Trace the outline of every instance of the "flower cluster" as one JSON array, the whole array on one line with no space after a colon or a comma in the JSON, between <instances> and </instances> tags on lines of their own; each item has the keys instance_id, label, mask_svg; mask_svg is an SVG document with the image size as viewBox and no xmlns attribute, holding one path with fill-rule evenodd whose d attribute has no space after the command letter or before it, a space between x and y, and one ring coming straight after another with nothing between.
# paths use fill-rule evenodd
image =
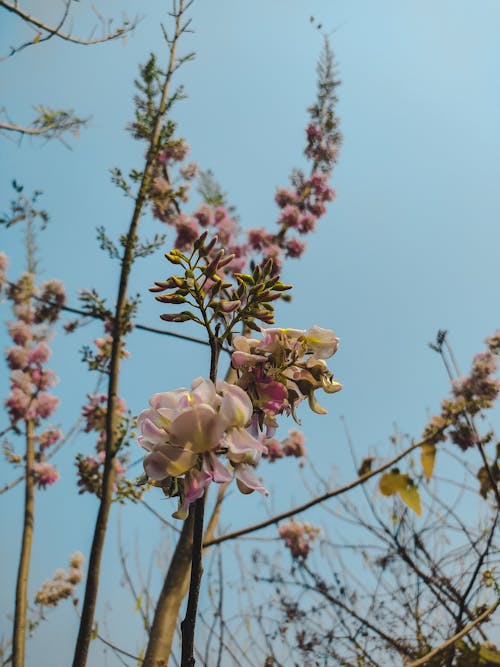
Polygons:
<instances>
[{"instance_id":1,"label":"flower cluster","mask_svg":"<svg viewBox=\"0 0 500 667\"><path fill-rule=\"evenodd\" d=\"M85 456L79 453L76 458L79 492L81 494L87 492L100 495L105 457L107 402L107 394L88 394L88 403L82 407L82 416L85 421L84 432L97 432L98 436L96 444L96 455ZM127 407L123 399L118 398L116 410L117 437L119 441L125 437L128 427ZM121 483L125 470L126 456L121 455L113 459L117 485Z\"/></svg>"},{"instance_id":2,"label":"flower cluster","mask_svg":"<svg viewBox=\"0 0 500 667\"><path fill-rule=\"evenodd\" d=\"M312 549L311 544L321 531L316 527L307 522L302 523L292 520L291 521L281 524L278 529L279 536L284 540L285 544L290 550L293 559L305 560Z\"/></svg>"},{"instance_id":3,"label":"flower cluster","mask_svg":"<svg viewBox=\"0 0 500 667\"><path fill-rule=\"evenodd\" d=\"M306 142L304 154L311 163L309 175L297 169L291 175L291 188L277 188L275 200L280 210L278 221L279 231L272 233L261 227L252 228L247 231L245 240L240 240L240 231L236 222L230 214L224 195L209 173L200 173L200 192L205 202L191 215L183 214L174 204L175 200L186 201L188 188L187 183L175 188L168 176L172 173L176 163L184 160L187 154L187 148L183 140L170 140L165 151L160 152L152 188L153 214L163 222L173 227L176 232L175 248L187 253L203 231L208 231L210 239L217 237L217 241L213 249L213 258L223 248L227 254L234 254L233 260L225 268L226 277L243 271L251 259L264 264L270 257L273 261L274 272L279 273L283 257L290 258L300 258L306 247L305 243L291 233L304 236L314 230L319 219L326 214L326 203L334 201L335 193L329 183L342 141L335 109L337 101L336 89L339 84L334 75L333 55L327 42L318 71L318 92L316 104L309 109L310 121L306 129ZM195 171L192 167L180 171L182 178L194 176Z\"/></svg>"},{"instance_id":4,"label":"flower cluster","mask_svg":"<svg viewBox=\"0 0 500 667\"><path fill-rule=\"evenodd\" d=\"M33 465L33 470L35 481L38 487L44 489L49 486L56 482L59 478L59 473L50 463L46 462L38 462Z\"/></svg>"},{"instance_id":5,"label":"flower cluster","mask_svg":"<svg viewBox=\"0 0 500 667\"><path fill-rule=\"evenodd\" d=\"M51 607L55 607L60 601L73 596L75 591L75 586L80 583L83 577L83 570L84 556L79 552L75 552L70 558L70 566L68 570L59 569L54 574L53 578L45 581L42 587L35 595L35 603L40 606Z\"/></svg>"},{"instance_id":6,"label":"flower cluster","mask_svg":"<svg viewBox=\"0 0 500 667\"><path fill-rule=\"evenodd\" d=\"M235 385L220 380L215 384L202 378L196 379L189 390L183 388L154 395L150 400L151 408L142 412L138 419L141 446L149 452L144 459L145 474L169 495L179 495L179 510L173 516L186 518L191 503L202 496L210 482L228 483L234 476L241 493L251 493L255 490L268 494L252 471L264 454L273 461L281 455L301 456L304 452L304 438L298 431L292 431L282 447L273 437L277 415L283 412L295 414L296 404L307 397L312 408L320 414L327 412L317 404L313 394L320 387L329 393L337 392L342 386L333 380L324 360L336 352L338 340L331 331L312 326L311 330L266 329L262 341L238 337L234 342L233 365L239 369L240 377ZM219 455L226 456L230 468L221 463Z\"/></svg>"},{"instance_id":7,"label":"flower cluster","mask_svg":"<svg viewBox=\"0 0 500 667\"><path fill-rule=\"evenodd\" d=\"M324 360L332 356L337 350L339 341L331 331L314 326L308 330L269 328L262 330L263 336L261 340L240 336L233 339L235 350L232 355L232 365L238 371L239 377L237 382L251 397L258 423L272 429L277 426L276 415L283 413L292 415L297 421L296 408L301 401L307 398L311 409L318 414L323 414L327 411L320 406L315 397L316 390L321 388L328 393L337 393L343 386L335 380Z\"/></svg>"},{"instance_id":8,"label":"flower cluster","mask_svg":"<svg viewBox=\"0 0 500 667\"><path fill-rule=\"evenodd\" d=\"M267 448L267 453L262 454L271 464L272 463L279 459L287 457L303 458L306 454L305 437L303 433L296 429L291 429L288 436L281 442L275 437L268 438L263 441L263 443Z\"/></svg>"},{"instance_id":9,"label":"flower cluster","mask_svg":"<svg viewBox=\"0 0 500 667\"><path fill-rule=\"evenodd\" d=\"M500 392L500 380L492 376L497 371L497 363L494 355L490 349L484 352L475 355L469 375L457 379L452 382L452 397L443 400L441 414L432 417L424 431L423 437L427 442L435 444L440 441L445 441L448 434L453 442L463 450L473 447L479 443L479 436L470 419L483 410L492 408ZM495 342L495 336L486 339L487 344L494 348Z\"/></svg>"},{"instance_id":10,"label":"flower cluster","mask_svg":"<svg viewBox=\"0 0 500 667\"><path fill-rule=\"evenodd\" d=\"M4 402L12 425L17 427L19 422L31 421L39 429L43 420L47 419L56 411L59 401L49 390L58 382L54 372L45 367L52 353L47 343L50 333L50 326L58 319L61 309L65 302L64 288L58 280L51 280L36 286L34 276L29 273L24 273L17 282L9 283L5 275L7 264L6 256L2 253L0 257L0 280L6 287L6 292L16 319L8 323L8 331L13 344L5 352L7 364L10 370L10 392ZM43 488L54 483L59 477L58 473L46 460L47 450L59 442L62 437L61 430L49 427L35 434L36 451L33 475L39 488Z\"/></svg>"},{"instance_id":11,"label":"flower cluster","mask_svg":"<svg viewBox=\"0 0 500 667\"><path fill-rule=\"evenodd\" d=\"M230 482L234 476L241 493L251 493L255 490L268 494L253 473L253 469L266 449L259 439L246 430L253 413L253 406L248 396L241 388L223 381L214 382L198 377L191 385L191 391L183 388L168 392L155 394L150 400L150 409L145 410L139 415L138 422L141 435L138 440L142 447L149 452L144 459L144 467L148 477L164 488L171 488L172 479L182 477L176 491L180 498L178 511L173 515L177 518L186 518L190 504L203 495L205 489L211 482L222 483ZM218 455L224 455L230 463L229 469L219 460Z\"/></svg>"}]
</instances>

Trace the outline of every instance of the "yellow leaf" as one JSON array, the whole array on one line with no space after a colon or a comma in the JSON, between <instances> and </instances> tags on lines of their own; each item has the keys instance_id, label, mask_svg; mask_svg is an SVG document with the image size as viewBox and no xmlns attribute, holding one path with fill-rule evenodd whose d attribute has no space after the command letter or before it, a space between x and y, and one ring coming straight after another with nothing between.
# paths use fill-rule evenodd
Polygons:
<instances>
[{"instance_id":1,"label":"yellow leaf","mask_svg":"<svg viewBox=\"0 0 500 667\"><path fill-rule=\"evenodd\" d=\"M481 664L484 660L486 664L491 665L500 665L500 654L497 650L493 650L484 646L481 646L479 654L481 660Z\"/></svg>"},{"instance_id":2,"label":"yellow leaf","mask_svg":"<svg viewBox=\"0 0 500 667\"><path fill-rule=\"evenodd\" d=\"M142 605L142 597L143 596L139 595L136 601L135 607L135 611L139 611L141 609Z\"/></svg>"},{"instance_id":3,"label":"yellow leaf","mask_svg":"<svg viewBox=\"0 0 500 667\"><path fill-rule=\"evenodd\" d=\"M396 469L382 475L379 482L379 489L382 494L386 496L390 496L404 488L409 484L409 476L402 474Z\"/></svg>"},{"instance_id":4,"label":"yellow leaf","mask_svg":"<svg viewBox=\"0 0 500 667\"><path fill-rule=\"evenodd\" d=\"M431 479L435 463L436 453L436 445L432 443L425 443L421 448L421 462L424 474L428 482Z\"/></svg>"},{"instance_id":5,"label":"yellow leaf","mask_svg":"<svg viewBox=\"0 0 500 667\"><path fill-rule=\"evenodd\" d=\"M42 36L42 33L40 32L38 32L36 36L33 38L32 42L33 44L37 44L40 40Z\"/></svg>"},{"instance_id":6,"label":"yellow leaf","mask_svg":"<svg viewBox=\"0 0 500 667\"><path fill-rule=\"evenodd\" d=\"M419 493L417 488L411 483L404 488L398 491L400 497L403 502L419 516L422 514L421 503Z\"/></svg>"}]
</instances>

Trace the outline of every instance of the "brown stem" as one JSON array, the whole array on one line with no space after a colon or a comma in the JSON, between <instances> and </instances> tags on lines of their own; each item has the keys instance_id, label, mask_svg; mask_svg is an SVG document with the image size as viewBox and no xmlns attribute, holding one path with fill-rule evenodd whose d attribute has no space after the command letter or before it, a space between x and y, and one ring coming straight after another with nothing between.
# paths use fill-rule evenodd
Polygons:
<instances>
[{"instance_id":1,"label":"brown stem","mask_svg":"<svg viewBox=\"0 0 500 667\"><path fill-rule=\"evenodd\" d=\"M13 638L13 646L12 663L13 667L23 667L25 659L25 647L28 581L34 526L34 479L33 472L35 443L34 438L34 420L26 420L26 450L25 473L25 503L22 542L20 558L17 578Z\"/></svg>"},{"instance_id":2,"label":"brown stem","mask_svg":"<svg viewBox=\"0 0 500 667\"><path fill-rule=\"evenodd\" d=\"M182 646L181 667L192 667L195 665L194 652L194 636L201 579L203 571L202 556L203 528L205 501L205 495L197 500L191 511L192 513L194 508L194 520L191 562L191 576L189 593L187 607L185 617L181 624L182 638Z\"/></svg>"},{"instance_id":3,"label":"brown stem","mask_svg":"<svg viewBox=\"0 0 500 667\"><path fill-rule=\"evenodd\" d=\"M348 483L333 490L325 493L303 504L263 521L209 540L205 540L204 547L210 546L243 536L279 522L294 515L304 511L314 506L332 498L343 494L358 486L363 484L369 479L392 467L411 452L420 447L426 442L420 441L413 444L396 456L376 469L369 472Z\"/></svg>"},{"instance_id":4,"label":"brown stem","mask_svg":"<svg viewBox=\"0 0 500 667\"><path fill-rule=\"evenodd\" d=\"M177 42L184 29L181 22L186 3L182 0L175 15L175 33L171 43L169 63L163 87L162 94L148 152L144 171L127 236L127 241L122 260L118 294L113 322L113 340L110 363L106 423L106 453L100 502L89 561L88 575L78 637L72 667L84 667L87 662L89 646L91 640L99 582L100 568L110 508L112 502L115 472L113 463L119 447L117 439L116 409L117 405L121 349L123 337L123 321L126 305L128 282L133 261L139 223L146 203L151 182L151 169L157 153L163 119L166 109L171 79L176 67L176 52Z\"/></svg>"}]
</instances>

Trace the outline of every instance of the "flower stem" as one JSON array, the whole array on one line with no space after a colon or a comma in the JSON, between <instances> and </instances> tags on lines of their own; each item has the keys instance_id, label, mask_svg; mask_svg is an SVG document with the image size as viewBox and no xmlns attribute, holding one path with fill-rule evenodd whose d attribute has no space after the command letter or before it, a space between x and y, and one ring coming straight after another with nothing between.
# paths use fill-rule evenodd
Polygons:
<instances>
[{"instance_id":1,"label":"flower stem","mask_svg":"<svg viewBox=\"0 0 500 667\"><path fill-rule=\"evenodd\" d=\"M34 479L33 472L35 443L34 438L34 420L26 420L26 449L25 472L25 501L22 543L18 571L16 588L12 663L13 667L23 667L25 660L25 648L28 580L34 527Z\"/></svg>"}]
</instances>

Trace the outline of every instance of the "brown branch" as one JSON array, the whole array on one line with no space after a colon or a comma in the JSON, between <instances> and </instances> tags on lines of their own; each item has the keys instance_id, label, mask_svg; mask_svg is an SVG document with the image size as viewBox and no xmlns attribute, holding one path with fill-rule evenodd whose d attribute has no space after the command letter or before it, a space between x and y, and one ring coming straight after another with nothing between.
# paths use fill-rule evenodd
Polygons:
<instances>
[{"instance_id":1,"label":"brown branch","mask_svg":"<svg viewBox=\"0 0 500 667\"><path fill-rule=\"evenodd\" d=\"M204 543L204 547L210 546L248 534L277 523L298 513L303 512L312 507L332 498L343 494L360 485L394 465L413 451L423 445L425 441L420 441L411 445L402 452L390 460L379 467L357 478L349 483L327 492L301 505L295 507L280 514L274 516L266 520L226 534L212 539Z\"/></svg>"},{"instance_id":2,"label":"brown branch","mask_svg":"<svg viewBox=\"0 0 500 667\"><path fill-rule=\"evenodd\" d=\"M170 48L169 62L163 85L161 98L153 129L145 166L127 235L127 239L121 264L120 280L113 323L113 341L110 361L106 425L106 453L100 502L89 561L87 582L80 626L72 667L84 667L87 661L89 646L91 640L103 549L113 494L115 474L114 460L119 446L116 436L116 410L117 406L121 349L123 337L123 319L127 302L127 293L129 277L134 259L134 251L137 240L137 232L150 189L152 167L157 154L160 139L163 118L166 111L172 75L175 66L177 42L183 31L181 20L185 7L184 0L181 0L179 11L175 15L175 32Z\"/></svg>"},{"instance_id":3,"label":"brown branch","mask_svg":"<svg viewBox=\"0 0 500 667\"><path fill-rule=\"evenodd\" d=\"M25 655L25 647L28 581L34 528L34 492L35 482L33 472L33 467L35 459L35 433L33 420L29 419L26 423L26 449L25 472L25 499L22 544L17 577L15 604L15 613L14 617L12 667L24 667Z\"/></svg>"},{"instance_id":4,"label":"brown branch","mask_svg":"<svg viewBox=\"0 0 500 667\"><path fill-rule=\"evenodd\" d=\"M122 24L115 30L100 37L86 39L74 36L69 33L60 31L68 16L71 0L67 0L63 16L57 25L51 25L32 15L18 7L17 4L12 4L4 0L0 0L0 7L12 13L29 25L47 34L43 37L37 35L34 39L29 41L18 47L11 47L10 56L19 51L27 47L47 40L55 36L65 41L81 45L91 45L111 41L118 38L121 38L136 27L140 19L137 17L131 22L125 19ZM105 23L102 19L100 23Z\"/></svg>"},{"instance_id":5,"label":"brown branch","mask_svg":"<svg viewBox=\"0 0 500 667\"><path fill-rule=\"evenodd\" d=\"M433 650L425 656L417 660L407 664L405 667L418 667L425 664L434 657L452 645L457 641L470 632L478 625L484 621L497 609L500 604L500 599L495 604L488 608L468 625L459 632L450 638L445 642Z\"/></svg>"}]
</instances>

